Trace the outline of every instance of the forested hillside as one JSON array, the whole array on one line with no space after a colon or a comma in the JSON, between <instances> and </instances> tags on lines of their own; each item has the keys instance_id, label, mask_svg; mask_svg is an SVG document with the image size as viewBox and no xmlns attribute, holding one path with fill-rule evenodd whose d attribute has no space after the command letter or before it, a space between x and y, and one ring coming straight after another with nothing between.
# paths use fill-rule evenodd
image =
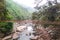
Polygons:
<instances>
[{"instance_id":1,"label":"forested hillside","mask_svg":"<svg viewBox=\"0 0 60 40\"><path fill-rule=\"evenodd\" d=\"M5 8L4 0L0 0L0 20L4 20L6 16L5 14L8 14L4 12L6 11Z\"/></svg>"},{"instance_id":2,"label":"forested hillside","mask_svg":"<svg viewBox=\"0 0 60 40\"><path fill-rule=\"evenodd\" d=\"M4 0L6 1L2 1L1 4L2 5L4 3L3 7L5 7L3 9L4 11L0 18L1 20L21 20L30 19L31 17L31 15L32 11L30 10L29 12L27 8L21 7L23 6L16 4L18 3L13 2L13 0ZM6 6L4 6L4 5L5 5ZM5 15L4 16L4 14L5 14ZM3 18L4 19L2 19L2 18Z\"/></svg>"}]
</instances>

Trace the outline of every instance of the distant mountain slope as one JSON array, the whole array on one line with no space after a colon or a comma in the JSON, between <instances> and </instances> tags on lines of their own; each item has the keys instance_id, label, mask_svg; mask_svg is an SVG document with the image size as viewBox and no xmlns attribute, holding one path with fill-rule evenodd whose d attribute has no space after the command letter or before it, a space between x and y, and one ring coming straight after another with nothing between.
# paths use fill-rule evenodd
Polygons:
<instances>
[{"instance_id":1,"label":"distant mountain slope","mask_svg":"<svg viewBox=\"0 0 60 40\"><path fill-rule=\"evenodd\" d=\"M31 13L33 12L28 10L29 9L24 8L21 6L17 4L11 0L6 0L6 6L7 12L9 15L9 17L14 18L11 20L21 20L30 19L32 15Z\"/></svg>"}]
</instances>

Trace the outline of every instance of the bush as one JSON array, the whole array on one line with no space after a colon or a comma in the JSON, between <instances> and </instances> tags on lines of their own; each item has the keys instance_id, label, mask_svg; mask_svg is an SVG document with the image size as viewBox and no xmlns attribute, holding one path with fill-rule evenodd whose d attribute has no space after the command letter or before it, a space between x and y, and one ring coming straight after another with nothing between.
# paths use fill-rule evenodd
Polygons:
<instances>
[{"instance_id":1,"label":"bush","mask_svg":"<svg viewBox=\"0 0 60 40\"><path fill-rule=\"evenodd\" d=\"M0 32L4 33L6 35L12 32L13 24L12 22L0 22Z\"/></svg>"}]
</instances>

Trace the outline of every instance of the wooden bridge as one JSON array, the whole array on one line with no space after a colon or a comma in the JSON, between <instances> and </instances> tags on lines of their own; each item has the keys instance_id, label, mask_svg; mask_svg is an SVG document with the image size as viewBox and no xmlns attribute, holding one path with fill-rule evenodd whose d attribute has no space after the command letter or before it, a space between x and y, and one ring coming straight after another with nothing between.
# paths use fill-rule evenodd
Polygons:
<instances>
[{"instance_id":1,"label":"wooden bridge","mask_svg":"<svg viewBox=\"0 0 60 40\"><path fill-rule=\"evenodd\" d=\"M54 22L50 21L46 21L36 20L10 20L12 21L8 20L2 20L4 21L0 21L1 22L11 22L22 23L27 23L31 22L35 24L53 24L60 25L60 21L52 21Z\"/></svg>"}]
</instances>

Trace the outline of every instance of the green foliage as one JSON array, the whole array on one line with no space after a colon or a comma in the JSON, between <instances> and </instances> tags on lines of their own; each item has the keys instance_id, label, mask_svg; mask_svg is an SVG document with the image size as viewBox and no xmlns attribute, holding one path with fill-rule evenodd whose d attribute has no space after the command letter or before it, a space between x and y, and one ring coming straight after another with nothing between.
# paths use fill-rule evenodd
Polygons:
<instances>
[{"instance_id":1,"label":"green foliage","mask_svg":"<svg viewBox=\"0 0 60 40\"><path fill-rule=\"evenodd\" d=\"M13 24L12 22L0 22L0 31L5 34L7 34L11 32L12 32Z\"/></svg>"},{"instance_id":2,"label":"green foliage","mask_svg":"<svg viewBox=\"0 0 60 40\"><path fill-rule=\"evenodd\" d=\"M0 0L0 20L5 20L9 19L10 21L10 18L7 12L5 5L5 0L2 1Z\"/></svg>"},{"instance_id":3,"label":"green foliage","mask_svg":"<svg viewBox=\"0 0 60 40\"><path fill-rule=\"evenodd\" d=\"M14 2L12 1L14 0L3 0L5 1L1 1L0 4L0 11L1 9L0 14L0 20L19 20L30 19L31 17L31 10L29 13L28 9L25 8L18 4Z\"/></svg>"},{"instance_id":4,"label":"green foliage","mask_svg":"<svg viewBox=\"0 0 60 40\"><path fill-rule=\"evenodd\" d=\"M9 19L9 17L13 19L11 20L22 20L30 18L31 14L27 9L14 2L11 0L6 0L6 9L8 14L7 16Z\"/></svg>"}]
</instances>

